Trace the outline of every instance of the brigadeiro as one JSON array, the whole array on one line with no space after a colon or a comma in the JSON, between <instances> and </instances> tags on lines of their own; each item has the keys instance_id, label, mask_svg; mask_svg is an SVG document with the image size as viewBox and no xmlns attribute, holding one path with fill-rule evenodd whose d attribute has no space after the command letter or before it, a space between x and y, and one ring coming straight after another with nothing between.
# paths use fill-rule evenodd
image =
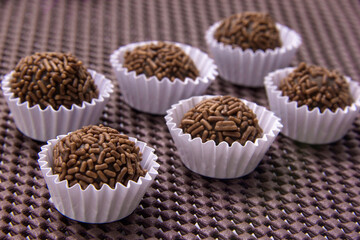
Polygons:
<instances>
[{"instance_id":1,"label":"brigadeiro","mask_svg":"<svg viewBox=\"0 0 360 240\"><path fill-rule=\"evenodd\" d=\"M212 59L205 53L196 48L184 44L168 42L154 41L144 42L134 43L121 47L111 55L110 60L118 81L125 100L131 107L140 111L153 114L165 114L166 110L170 108L172 104L177 102L181 99L187 98L191 96L203 94L208 87L215 79L217 75L217 68Z\"/></svg>"},{"instance_id":2,"label":"brigadeiro","mask_svg":"<svg viewBox=\"0 0 360 240\"><path fill-rule=\"evenodd\" d=\"M223 20L214 33L214 37L218 42L222 42L226 45L230 45L234 48L239 47L244 50L248 49L252 49L254 51L260 49L264 51L268 49L274 49L281 46L281 41L279 31L274 20L268 13L252 12L243 12L245 13L235 14Z\"/></svg>"},{"instance_id":3,"label":"brigadeiro","mask_svg":"<svg viewBox=\"0 0 360 240\"><path fill-rule=\"evenodd\" d=\"M207 30L205 38L209 49L214 58L215 62L219 68L220 76L225 80L232 82L233 84L252 87L259 87L263 86L263 81L266 74L276 69L287 66L301 44L301 38L296 32L276 22L268 13L256 12L242 12L230 16L214 24Z\"/></svg>"},{"instance_id":4,"label":"brigadeiro","mask_svg":"<svg viewBox=\"0 0 360 240\"><path fill-rule=\"evenodd\" d=\"M120 133L115 129L101 125L91 125L49 141L47 145L43 146L39 155L39 163L49 189L50 194L56 208L63 214L68 217L82 222L97 223L112 222L125 217L132 213L138 205L146 191L153 181L157 174L157 170L159 166L156 162L157 157L153 154L154 149L149 147L144 143Z\"/></svg>"},{"instance_id":5,"label":"brigadeiro","mask_svg":"<svg viewBox=\"0 0 360 240\"><path fill-rule=\"evenodd\" d=\"M360 105L360 91L359 84L335 70L331 70L321 66L311 65L305 63L301 63L295 68L287 68L279 70L269 74L265 79L265 85L270 107L275 114L281 118L284 125L283 134L295 140L306 143L315 144L324 144L334 142L342 138L348 131L351 127L358 113Z\"/></svg>"},{"instance_id":6,"label":"brigadeiro","mask_svg":"<svg viewBox=\"0 0 360 240\"><path fill-rule=\"evenodd\" d=\"M245 145L246 141L251 141L253 142L262 135L262 130L258 123L255 113L239 99L231 96L225 96L223 97L216 97L204 100L191 109L186 113L181 121L180 126L184 132L189 134L193 137L200 137L203 143L209 140L213 140L217 144L218 144L224 141L230 145L235 141L239 142L241 145Z\"/></svg>"},{"instance_id":7,"label":"brigadeiro","mask_svg":"<svg viewBox=\"0 0 360 240\"><path fill-rule=\"evenodd\" d=\"M296 101L299 108L300 106L307 105L309 110L313 110L315 108L319 108L321 113L328 109L334 112L339 108L343 109L347 106L350 106L353 102L349 87L349 83L346 81L345 77L335 70L332 71L320 66L308 65L303 62L286 77L281 80L279 87L283 96L288 96L290 101Z\"/></svg>"},{"instance_id":8,"label":"brigadeiro","mask_svg":"<svg viewBox=\"0 0 360 240\"><path fill-rule=\"evenodd\" d=\"M139 46L130 51L125 52L124 59L124 66L129 71L135 71L137 75L145 74L148 79L155 75L160 82L163 78L167 78L173 81L177 78L183 81L187 78L194 81L199 75L199 71L191 58L179 47L171 43L159 42Z\"/></svg>"},{"instance_id":9,"label":"brigadeiro","mask_svg":"<svg viewBox=\"0 0 360 240\"><path fill-rule=\"evenodd\" d=\"M81 61L70 53L48 52L41 52L22 58L18 63L12 72L5 76L2 87L6 99L18 129L27 136L36 140L43 141L56 137L59 134L63 134L81 127L85 125L96 123L98 121L103 109L108 101L114 85L102 75L91 70L87 70Z\"/></svg>"},{"instance_id":10,"label":"brigadeiro","mask_svg":"<svg viewBox=\"0 0 360 240\"><path fill-rule=\"evenodd\" d=\"M256 104L245 100L230 96L198 96L183 100L178 103L173 105L167 112L165 120L177 148L179 152L181 161L191 170L204 176L218 178L234 178L243 176L248 174L254 170L264 156L266 152L282 128L279 118L265 108Z\"/></svg>"},{"instance_id":11,"label":"brigadeiro","mask_svg":"<svg viewBox=\"0 0 360 240\"><path fill-rule=\"evenodd\" d=\"M139 147L135 146L134 142L130 140L128 136L121 134L115 129L99 125L101 126L88 126L71 133L59 141L55 146L53 152L54 165L53 169L55 174L59 174L59 181L67 179L69 187L79 183L82 189L86 189L90 183L94 185L96 189L100 189L104 184L108 184L113 189L118 182L126 186L129 180L137 181L139 177L143 177L147 172L140 165L142 158Z\"/></svg>"},{"instance_id":12,"label":"brigadeiro","mask_svg":"<svg viewBox=\"0 0 360 240\"><path fill-rule=\"evenodd\" d=\"M99 92L90 73L85 69L84 64L71 54L67 54L52 52L45 53L36 53L21 59L17 65L10 81L10 86L14 96L20 98L21 103L27 101L30 107L39 104L41 109L44 109L48 106L52 106L56 111L62 106L70 109L73 104L81 105L83 101L90 102L94 98L98 98Z\"/></svg>"}]
</instances>

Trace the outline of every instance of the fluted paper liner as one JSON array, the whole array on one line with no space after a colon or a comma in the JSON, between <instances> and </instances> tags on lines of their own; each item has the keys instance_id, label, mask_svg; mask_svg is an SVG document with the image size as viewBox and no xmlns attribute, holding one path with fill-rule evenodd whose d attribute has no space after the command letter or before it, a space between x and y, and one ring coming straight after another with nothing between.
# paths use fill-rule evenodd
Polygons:
<instances>
[{"instance_id":1,"label":"fluted paper liner","mask_svg":"<svg viewBox=\"0 0 360 240\"><path fill-rule=\"evenodd\" d=\"M43 110L37 105L29 107L28 102L21 103L20 98L16 98L12 92L10 86L10 82L13 71L5 76L2 82L2 89L6 100L17 127L23 134L35 140L42 141L44 142L50 139L54 138L58 135L67 133L75 130L87 125L95 124L98 122L104 108L108 101L113 90L113 85L109 79L107 79L102 75L92 70L88 70L95 82L99 90L99 97L93 100L89 103L84 101L81 106L75 104L69 109L62 106L57 110L50 106Z\"/></svg>"},{"instance_id":2,"label":"fluted paper liner","mask_svg":"<svg viewBox=\"0 0 360 240\"><path fill-rule=\"evenodd\" d=\"M217 28L221 22L217 22L210 27L207 31L205 37L209 50L218 67L220 76L225 80L237 85L252 87L260 87L264 85L264 78L268 73L277 69L285 67L289 65L292 59L302 42L300 35L293 30L287 27L277 23L276 25L279 30L282 46L274 49L260 50L254 51L251 49L244 50L239 47L233 49L232 46L223 44L222 42L218 42L213 36Z\"/></svg>"},{"instance_id":3,"label":"fluted paper liner","mask_svg":"<svg viewBox=\"0 0 360 240\"><path fill-rule=\"evenodd\" d=\"M137 76L135 71L129 72L127 68L123 67L124 53L133 49L138 46L153 43L157 43L157 41L149 41L130 44L119 48L120 49L114 51L110 58L110 61L116 76L125 101L133 108L140 111L153 114L165 114L167 109L180 100L193 96L203 94L209 86L215 79L218 74L216 65L215 65L213 60L205 53L196 48L184 44L176 43L172 43L174 44L182 49L192 59L199 71L200 76L193 80L194 79L187 78L183 81L177 78L173 82L166 78L160 80L155 76L147 78L145 74L141 74Z\"/></svg>"},{"instance_id":4,"label":"fluted paper liner","mask_svg":"<svg viewBox=\"0 0 360 240\"><path fill-rule=\"evenodd\" d=\"M256 139L255 143L248 140L244 146L238 142L234 142L230 147L227 142L222 142L217 146L213 140L202 143L201 138L197 137L192 139L191 135L183 132L179 126L184 114L202 100L208 99L215 96L197 96L185 100L181 100L179 103L175 104L167 112L165 117L166 123L179 153L181 160L187 168L195 172L204 176L216 178L237 178L248 174L253 171L260 162L282 128L279 118L265 108L254 103L241 99L257 116L260 126L263 130L263 137Z\"/></svg>"},{"instance_id":5,"label":"fluted paper liner","mask_svg":"<svg viewBox=\"0 0 360 240\"><path fill-rule=\"evenodd\" d=\"M53 174L53 149L57 142L67 135L61 135L54 139L49 140L46 145L42 146L38 161L43 175L50 193L51 199L58 211L62 214L72 219L83 222L92 223L103 223L116 221L126 217L132 213L136 209L148 188L150 187L158 173L159 164L156 162L157 156L153 153L154 149L147 146L144 142L138 141L134 138L128 138L134 142L136 146L139 146L140 150L143 154L141 164L141 166L148 171L145 176L139 178L137 182L130 180L126 186L117 182L114 189L105 184L98 191L93 185L89 185L85 190L81 189L79 183L69 188L66 180L59 181L59 174Z\"/></svg>"},{"instance_id":6,"label":"fluted paper liner","mask_svg":"<svg viewBox=\"0 0 360 240\"><path fill-rule=\"evenodd\" d=\"M351 127L357 116L360 108L360 88L358 83L353 81L348 77L344 77L349 83L350 92L354 100L353 104L343 109L340 108L333 112L328 109L321 113L319 107L309 111L307 106L298 107L296 101L289 101L289 97L285 96L282 96L282 92L278 88L281 80L294 70L294 68L285 68L273 72L265 77L265 87L270 107L270 108L277 116L281 118L284 126L282 133L292 139L300 142L312 144L324 144L334 142L342 138L348 131Z\"/></svg>"}]
</instances>

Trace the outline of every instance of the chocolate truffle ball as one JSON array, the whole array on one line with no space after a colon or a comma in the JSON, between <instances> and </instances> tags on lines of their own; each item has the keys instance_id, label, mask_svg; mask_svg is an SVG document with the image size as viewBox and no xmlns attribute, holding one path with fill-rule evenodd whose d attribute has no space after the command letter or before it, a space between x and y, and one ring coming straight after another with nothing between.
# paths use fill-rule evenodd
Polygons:
<instances>
[{"instance_id":1,"label":"chocolate truffle ball","mask_svg":"<svg viewBox=\"0 0 360 240\"><path fill-rule=\"evenodd\" d=\"M155 76L160 80L166 77L173 82L177 78L184 81L186 77L195 80L199 75L199 71L191 58L179 47L171 43L159 42L157 43L146 44L135 48L131 51L127 51L124 55L124 62L123 66L127 68L130 71L135 71L137 75L144 74L148 77Z\"/></svg>"},{"instance_id":2,"label":"chocolate truffle ball","mask_svg":"<svg viewBox=\"0 0 360 240\"><path fill-rule=\"evenodd\" d=\"M281 47L281 42L279 32L276 26L275 22L270 15L266 13L256 12L245 12L241 13L235 14L223 20L216 30L214 36L214 37L218 42L222 42L226 45L230 45L234 48L239 47L243 49L251 49L254 51L260 49L265 51L267 49L274 49L277 47Z\"/></svg>"},{"instance_id":3,"label":"chocolate truffle ball","mask_svg":"<svg viewBox=\"0 0 360 240\"><path fill-rule=\"evenodd\" d=\"M47 107L50 106L57 110L62 106L70 109L73 104L82 105L83 101L90 102L94 98L98 98L99 91L90 74L79 60L74 56L69 53L45 52L41 53L36 53L30 56L25 57L20 60L16 67L10 82L11 90L17 98L20 98L21 103L27 101L30 107L38 104L42 110Z\"/></svg>"},{"instance_id":4,"label":"chocolate truffle ball","mask_svg":"<svg viewBox=\"0 0 360 240\"><path fill-rule=\"evenodd\" d=\"M129 180L137 182L140 176L145 176L146 172L140 165L142 157L139 147L135 146L134 142L130 140L128 136L121 134L115 129L101 125L90 125L71 133L62 139L54 146L53 153L53 157L54 161L53 170L55 174L59 174L59 181L67 180L70 188L78 182L83 190L92 183L96 189L100 189L104 184L108 184L113 189L118 182L126 186Z\"/></svg>"},{"instance_id":5,"label":"chocolate truffle ball","mask_svg":"<svg viewBox=\"0 0 360 240\"><path fill-rule=\"evenodd\" d=\"M247 141L255 142L256 139L262 136L262 130L258 123L258 119L256 118L256 114L239 99L231 96L220 96L209 99L203 100L185 114L180 124L180 128L182 128L185 133L189 133L193 138L200 137L203 143L213 139L217 145L223 141L224 141L231 145L235 140L244 146Z\"/></svg>"},{"instance_id":6,"label":"chocolate truffle ball","mask_svg":"<svg viewBox=\"0 0 360 240\"><path fill-rule=\"evenodd\" d=\"M297 68L280 82L279 88L282 92L282 96L288 96L291 101L296 101L299 107L307 104L309 110L313 110L315 108L319 108L321 113L328 109L334 112L339 108L343 109L347 106L350 106L353 102L353 100L349 90L349 85L343 76L333 69L332 71L320 66L308 65L302 61Z\"/></svg>"}]
</instances>

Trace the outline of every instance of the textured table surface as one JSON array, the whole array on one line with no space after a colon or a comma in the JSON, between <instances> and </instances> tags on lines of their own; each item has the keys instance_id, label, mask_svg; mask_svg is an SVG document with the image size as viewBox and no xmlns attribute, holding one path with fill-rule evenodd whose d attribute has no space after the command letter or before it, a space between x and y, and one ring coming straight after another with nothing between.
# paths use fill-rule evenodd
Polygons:
<instances>
[{"instance_id":1,"label":"textured table surface","mask_svg":"<svg viewBox=\"0 0 360 240\"><path fill-rule=\"evenodd\" d=\"M205 31L213 23L233 13L249 10L267 11L280 23L288 26L302 35L303 43L291 65L304 61L336 69L360 82L360 2L356 0L294 0L290 1L274 0L241 1L235 0L114 1L50 1L20 1L0 0L0 74L4 75L13 69L20 58L38 51L71 51L89 67L104 74L115 83L115 91L105 109L100 121L129 135L140 139L156 149L160 165L158 177L146 194L138 207L129 217L113 223L97 225L76 222L61 215L48 200L50 196L37 162L39 149L44 143L36 142L24 136L17 130L1 91L0 94L0 239L129 239L200 239L211 238L228 239L267 238L280 239L360 239L360 120L359 116L343 139L333 144L316 146L297 143L280 134L254 172L245 177L231 180L218 180L202 177L190 171L182 164L162 116L155 116L134 111L124 101L109 62L109 55L120 46L133 42L148 40L167 40L190 44L208 53L204 38ZM253 89L235 86L218 78L207 90L207 94L229 94L249 100L268 107L264 88Z\"/></svg>"}]
</instances>

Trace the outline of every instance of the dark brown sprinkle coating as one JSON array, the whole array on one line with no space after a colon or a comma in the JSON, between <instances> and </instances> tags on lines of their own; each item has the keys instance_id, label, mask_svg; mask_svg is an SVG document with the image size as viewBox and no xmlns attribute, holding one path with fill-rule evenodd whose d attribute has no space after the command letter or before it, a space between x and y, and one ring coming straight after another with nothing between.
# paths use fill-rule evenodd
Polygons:
<instances>
[{"instance_id":1,"label":"dark brown sprinkle coating","mask_svg":"<svg viewBox=\"0 0 360 240\"><path fill-rule=\"evenodd\" d=\"M172 81L173 81L177 78L184 81L186 77L195 80L199 75L199 71L191 58L179 47L171 43L159 42L157 44L153 43L139 46L130 51L125 52L124 57L124 62L123 66L129 70L127 71L135 71L137 75L144 74L148 77L155 76L160 80L166 77Z\"/></svg>"},{"instance_id":2,"label":"dark brown sprinkle coating","mask_svg":"<svg viewBox=\"0 0 360 240\"><path fill-rule=\"evenodd\" d=\"M319 108L321 113L328 109L334 112L339 108L343 109L347 106L350 106L353 102L352 96L351 96L348 83L343 76L336 71L335 70L331 71L323 67L311 65L308 65L302 61L296 69L280 82L279 88L282 92L282 96L288 96L291 101L297 101L298 107L305 105L307 105L309 110L313 110L315 108Z\"/></svg>"},{"instance_id":3,"label":"dark brown sprinkle coating","mask_svg":"<svg viewBox=\"0 0 360 240\"><path fill-rule=\"evenodd\" d=\"M90 125L71 133L62 139L54 146L53 153L53 157L54 161L53 170L55 174L59 174L60 181L64 180L68 180L69 186L79 183L82 189L85 189L89 184L93 184L96 189L100 189L103 184L108 184L111 188L115 188L115 183L118 182L126 186L129 180L137 182L140 176L145 176L147 171L142 168L140 164L142 160L142 154L133 141L129 140L128 136L121 134L115 129L101 125Z\"/></svg>"},{"instance_id":4,"label":"dark brown sprinkle coating","mask_svg":"<svg viewBox=\"0 0 360 240\"><path fill-rule=\"evenodd\" d=\"M17 98L20 98L21 103L27 101L30 107L39 104L40 108L44 109L48 106L52 106L56 111L62 106L70 109L73 103L81 106L83 101L90 102L93 98L97 98L99 94L99 90L95 84L93 78L83 65L83 63L70 53L47 52L43 52L27 56L21 59L15 68L12 79L10 81L11 90Z\"/></svg>"},{"instance_id":5,"label":"dark brown sprinkle coating","mask_svg":"<svg viewBox=\"0 0 360 240\"><path fill-rule=\"evenodd\" d=\"M275 22L270 15L266 13L256 12L244 12L242 13L235 14L223 20L214 33L214 37L218 42L222 42L226 45L230 45L234 48L239 47L243 49L251 49L254 51L260 49L265 51L267 49L274 49L277 47L281 47L281 42L279 32L276 26Z\"/></svg>"},{"instance_id":6,"label":"dark brown sprinkle coating","mask_svg":"<svg viewBox=\"0 0 360 240\"><path fill-rule=\"evenodd\" d=\"M227 142L230 146L235 141L236 141L243 145L248 141L255 142L256 139L261 137L263 131L258 124L258 120L255 113L239 99L231 96L220 96L205 100L203 100L185 114L180 124L180 128L182 128L185 133L189 133L193 138L198 137L202 138L202 143L213 139L218 144L223 141Z\"/></svg>"}]
</instances>

